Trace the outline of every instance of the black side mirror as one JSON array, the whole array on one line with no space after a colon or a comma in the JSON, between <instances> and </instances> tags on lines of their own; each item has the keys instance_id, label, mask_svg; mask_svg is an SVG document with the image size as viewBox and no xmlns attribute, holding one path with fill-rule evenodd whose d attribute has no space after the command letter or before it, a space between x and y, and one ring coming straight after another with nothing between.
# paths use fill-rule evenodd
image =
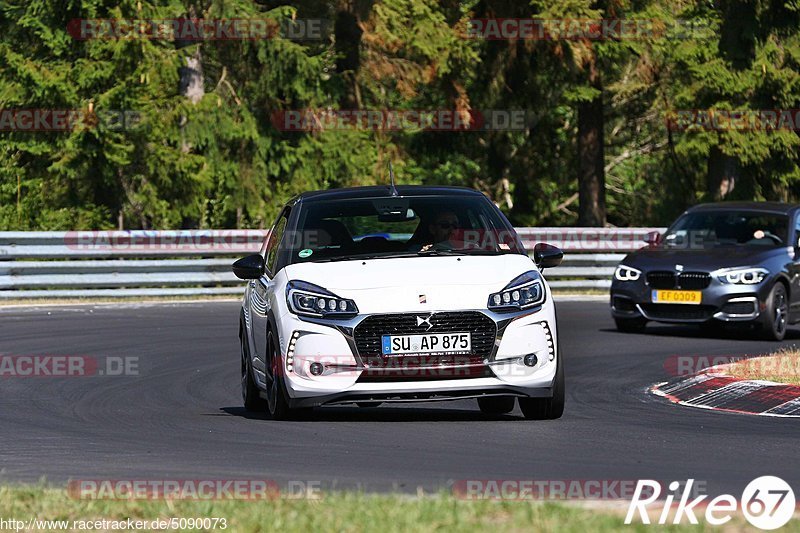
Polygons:
<instances>
[{"instance_id":1,"label":"black side mirror","mask_svg":"<svg viewBox=\"0 0 800 533\"><path fill-rule=\"evenodd\" d=\"M238 278L246 280L251 279L257 279L261 277L264 272L264 258L259 254L252 254L242 258L233 263L232 268L233 272Z\"/></svg>"},{"instance_id":2,"label":"black side mirror","mask_svg":"<svg viewBox=\"0 0 800 533\"><path fill-rule=\"evenodd\" d=\"M653 231L646 234L644 241L645 243L651 246L655 246L661 244L662 240L662 236L658 231Z\"/></svg>"},{"instance_id":3,"label":"black side mirror","mask_svg":"<svg viewBox=\"0 0 800 533\"><path fill-rule=\"evenodd\" d=\"M544 243L539 243L535 245L533 254L534 258L534 261L540 269L550 268L558 266L562 262L563 256L563 251L557 247Z\"/></svg>"}]
</instances>

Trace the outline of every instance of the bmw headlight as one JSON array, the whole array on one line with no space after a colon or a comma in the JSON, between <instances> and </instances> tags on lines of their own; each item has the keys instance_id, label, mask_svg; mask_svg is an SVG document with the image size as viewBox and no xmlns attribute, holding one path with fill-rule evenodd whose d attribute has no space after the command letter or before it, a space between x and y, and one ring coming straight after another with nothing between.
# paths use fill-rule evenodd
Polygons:
<instances>
[{"instance_id":1,"label":"bmw headlight","mask_svg":"<svg viewBox=\"0 0 800 533\"><path fill-rule=\"evenodd\" d=\"M287 302L290 310L295 314L320 318L349 318L358 314L358 308L353 300L339 297L324 288L302 281L291 281L287 286Z\"/></svg>"},{"instance_id":2,"label":"bmw headlight","mask_svg":"<svg viewBox=\"0 0 800 533\"><path fill-rule=\"evenodd\" d=\"M623 281L635 281L639 279L642 273L640 270L624 265L619 265L615 271L614 276L616 280Z\"/></svg>"},{"instance_id":3,"label":"bmw headlight","mask_svg":"<svg viewBox=\"0 0 800 533\"><path fill-rule=\"evenodd\" d=\"M545 293L541 277L538 271L529 271L516 278L512 281L501 291L490 295L488 302L488 308L497 311L512 311L526 309L542 304L545 299Z\"/></svg>"},{"instance_id":4,"label":"bmw headlight","mask_svg":"<svg viewBox=\"0 0 800 533\"><path fill-rule=\"evenodd\" d=\"M747 268L735 268L717 272L717 279L723 283L728 284L754 285L762 282L769 273L768 269L753 267L749 267Z\"/></svg>"}]
</instances>

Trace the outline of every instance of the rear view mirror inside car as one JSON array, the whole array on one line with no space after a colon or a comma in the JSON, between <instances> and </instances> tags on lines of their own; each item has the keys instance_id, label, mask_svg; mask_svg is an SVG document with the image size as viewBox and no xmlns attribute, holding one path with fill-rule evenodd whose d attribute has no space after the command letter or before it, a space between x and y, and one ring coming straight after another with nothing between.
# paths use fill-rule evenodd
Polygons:
<instances>
[{"instance_id":1,"label":"rear view mirror inside car","mask_svg":"<svg viewBox=\"0 0 800 533\"><path fill-rule=\"evenodd\" d=\"M409 200L402 198L387 198L373 201L373 204L378 214L378 219L383 222L399 222L412 220L416 218L416 213L409 206Z\"/></svg>"}]
</instances>

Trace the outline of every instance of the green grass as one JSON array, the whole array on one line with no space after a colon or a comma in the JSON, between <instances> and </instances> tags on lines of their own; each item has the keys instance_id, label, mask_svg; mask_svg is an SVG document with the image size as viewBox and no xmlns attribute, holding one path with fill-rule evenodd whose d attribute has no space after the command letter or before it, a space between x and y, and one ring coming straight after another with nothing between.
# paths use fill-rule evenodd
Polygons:
<instances>
[{"instance_id":1,"label":"green grass","mask_svg":"<svg viewBox=\"0 0 800 533\"><path fill-rule=\"evenodd\" d=\"M800 385L800 351L795 348L786 348L777 351L767 356L744 359L727 365L725 373L738 378L750 380L763 380L786 384Z\"/></svg>"},{"instance_id":2,"label":"green grass","mask_svg":"<svg viewBox=\"0 0 800 533\"><path fill-rule=\"evenodd\" d=\"M226 518L228 531L337 532L414 532L447 531L470 532L474 531L507 532L551 531L575 533L617 531L721 531L712 525L663 527L638 524L627 526L623 524L625 505L614 510L563 504L528 501L512 501L462 500L446 494L416 497L404 495L382 495L340 492L323 494L320 499L281 499L258 501L157 501L73 500L64 490L39 486L2 486L0 490L0 519L27 520L32 517L44 520L107 520L206 517ZM724 529L742 530L744 523L740 517ZM788 530L800 531L795 522L789 522Z\"/></svg>"}]
</instances>

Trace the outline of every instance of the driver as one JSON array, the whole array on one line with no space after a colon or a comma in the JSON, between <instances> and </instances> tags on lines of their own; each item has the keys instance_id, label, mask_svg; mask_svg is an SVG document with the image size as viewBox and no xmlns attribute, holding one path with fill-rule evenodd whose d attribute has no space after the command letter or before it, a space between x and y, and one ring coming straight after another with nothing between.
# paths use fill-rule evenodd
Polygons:
<instances>
[{"instance_id":1,"label":"driver","mask_svg":"<svg viewBox=\"0 0 800 533\"><path fill-rule=\"evenodd\" d=\"M428 226L429 233L433 238L433 244L441 244L446 243L452 239L455 235L455 230L459 229L459 221L457 216L451 211L442 211L435 218Z\"/></svg>"},{"instance_id":2,"label":"driver","mask_svg":"<svg viewBox=\"0 0 800 533\"><path fill-rule=\"evenodd\" d=\"M427 226L428 234L428 239L426 243L417 245L411 247L412 251L426 251L435 248L440 250L445 249L453 249L454 245L452 241L455 237L456 231L460 226L459 220L456 214L451 211L441 211L433 218Z\"/></svg>"}]
</instances>

